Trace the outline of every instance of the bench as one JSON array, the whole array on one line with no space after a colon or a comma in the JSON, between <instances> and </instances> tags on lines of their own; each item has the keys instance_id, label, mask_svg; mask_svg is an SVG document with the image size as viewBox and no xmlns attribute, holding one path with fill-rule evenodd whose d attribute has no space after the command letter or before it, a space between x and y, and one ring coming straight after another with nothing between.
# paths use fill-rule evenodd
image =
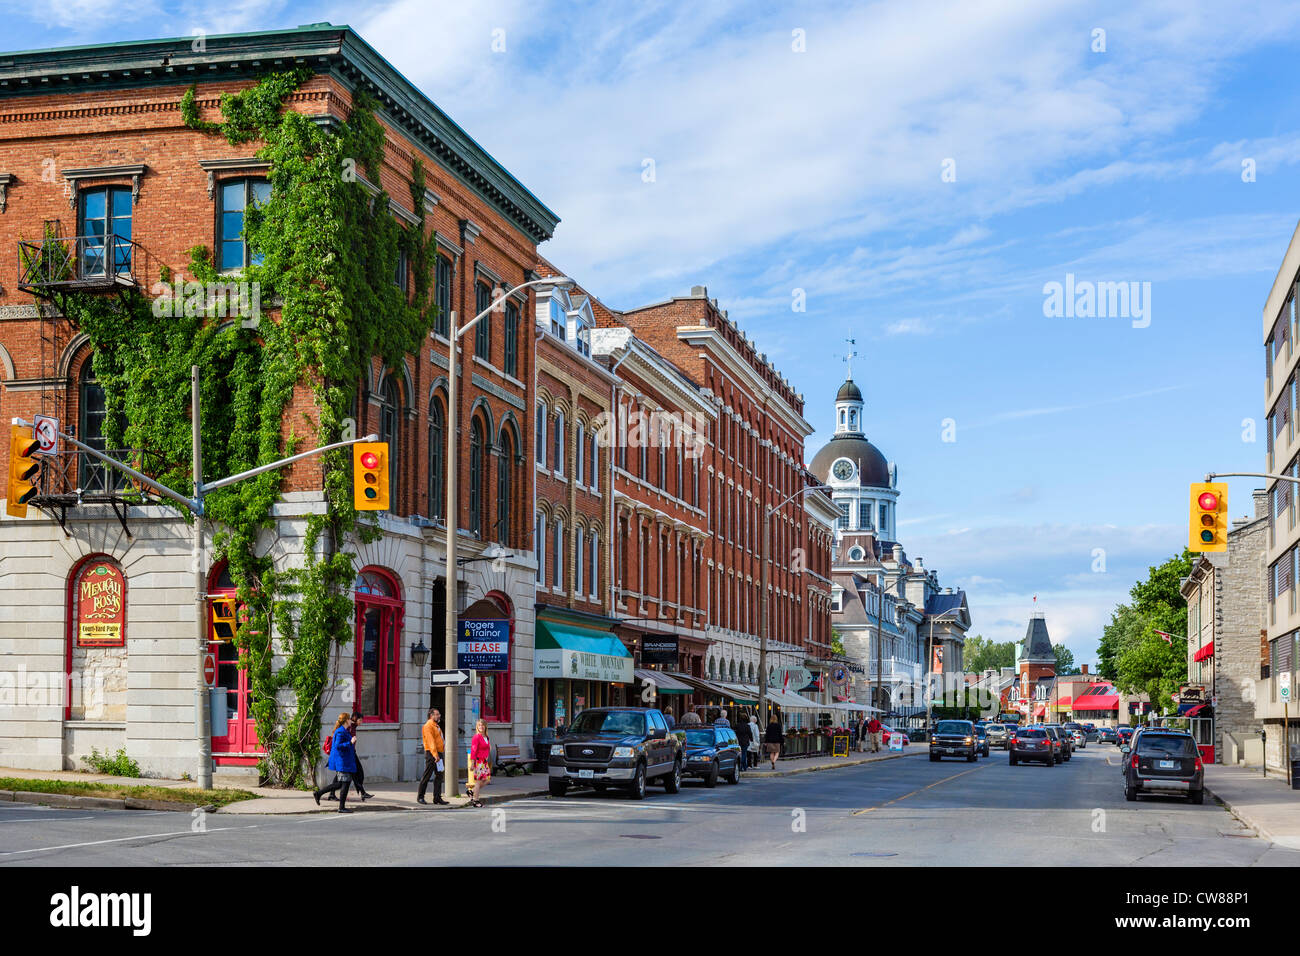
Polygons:
<instances>
[{"instance_id":1,"label":"bench","mask_svg":"<svg viewBox=\"0 0 1300 956\"><path fill-rule=\"evenodd\" d=\"M527 765L533 761L524 757L518 745L498 745L497 748L495 768L509 776L516 775L529 772Z\"/></svg>"}]
</instances>

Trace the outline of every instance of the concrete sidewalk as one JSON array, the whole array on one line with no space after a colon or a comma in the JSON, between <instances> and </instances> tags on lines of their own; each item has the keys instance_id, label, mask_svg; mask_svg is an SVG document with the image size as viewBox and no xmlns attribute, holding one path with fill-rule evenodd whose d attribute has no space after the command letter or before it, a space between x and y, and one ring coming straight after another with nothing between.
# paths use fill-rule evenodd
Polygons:
<instances>
[{"instance_id":1,"label":"concrete sidewalk","mask_svg":"<svg viewBox=\"0 0 1300 956\"><path fill-rule=\"evenodd\" d=\"M1287 848L1300 849L1300 791L1292 790L1283 779L1271 774L1267 779L1258 768L1230 767L1219 765L1205 765L1204 787L1235 816L1265 839Z\"/></svg>"}]
</instances>

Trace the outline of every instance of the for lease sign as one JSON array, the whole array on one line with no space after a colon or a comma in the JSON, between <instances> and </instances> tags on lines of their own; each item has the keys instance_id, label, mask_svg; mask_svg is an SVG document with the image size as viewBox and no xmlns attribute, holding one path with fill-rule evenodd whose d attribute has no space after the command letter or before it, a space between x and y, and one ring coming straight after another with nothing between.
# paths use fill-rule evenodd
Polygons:
<instances>
[{"instance_id":1,"label":"for lease sign","mask_svg":"<svg viewBox=\"0 0 1300 956\"><path fill-rule=\"evenodd\" d=\"M484 671L505 671L509 669L509 622L505 620L483 619L478 620L462 619L459 624L457 668Z\"/></svg>"}]
</instances>

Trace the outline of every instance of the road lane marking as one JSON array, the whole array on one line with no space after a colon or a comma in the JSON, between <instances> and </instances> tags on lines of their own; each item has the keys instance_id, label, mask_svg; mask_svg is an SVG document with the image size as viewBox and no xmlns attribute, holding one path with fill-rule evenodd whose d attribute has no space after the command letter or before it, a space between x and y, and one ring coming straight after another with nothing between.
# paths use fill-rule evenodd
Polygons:
<instances>
[{"instance_id":1,"label":"road lane marking","mask_svg":"<svg viewBox=\"0 0 1300 956\"><path fill-rule=\"evenodd\" d=\"M861 815L877 809L889 806L944 783L957 778L986 768L992 764L985 764L958 773L934 782L928 785L876 806L853 811L851 815Z\"/></svg>"},{"instance_id":2,"label":"road lane marking","mask_svg":"<svg viewBox=\"0 0 1300 956\"><path fill-rule=\"evenodd\" d=\"M10 819L0 815L0 824L7 823L30 822L42 822L46 823L57 822L65 822L79 820L96 819L92 816L62 817L56 817L52 818L47 816L42 817Z\"/></svg>"},{"instance_id":3,"label":"road lane marking","mask_svg":"<svg viewBox=\"0 0 1300 956\"><path fill-rule=\"evenodd\" d=\"M164 833L142 834L112 839L29 849L24 850L0 852L0 856L4 857L25 854L102 845L132 840L153 839L175 836L189 836L233 830L240 830L257 828L257 824L240 827L232 827L210 828L204 831L183 830Z\"/></svg>"}]
</instances>

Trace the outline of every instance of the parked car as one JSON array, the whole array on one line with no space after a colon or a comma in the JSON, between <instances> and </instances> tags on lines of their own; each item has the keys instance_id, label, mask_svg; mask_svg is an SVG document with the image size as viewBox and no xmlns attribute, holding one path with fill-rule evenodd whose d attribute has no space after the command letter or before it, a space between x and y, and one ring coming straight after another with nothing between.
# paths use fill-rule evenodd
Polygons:
<instances>
[{"instance_id":1,"label":"parked car","mask_svg":"<svg viewBox=\"0 0 1300 956\"><path fill-rule=\"evenodd\" d=\"M1000 723L988 723L985 727L990 747L996 747L1005 750L1008 746L1008 738L1013 725L1008 725Z\"/></svg>"},{"instance_id":2,"label":"parked car","mask_svg":"<svg viewBox=\"0 0 1300 956\"><path fill-rule=\"evenodd\" d=\"M1126 800L1135 801L1140 794L1154 792L1181 792L1186 794L1191 803L1201 805L1204 799L1203 764L1194 738L1189 732L1152 727L1136 734L1132 746L1125 745L1120 748L1124 757L1124 791Z\"/></svg>"},{"instance_id":3,"label":"parked car","mask_svg":"<svg viewBox=\"0 0 1300 956\"><path fill-rule=\"evenodd\" d=\"M1053 748L1058 761L1064 762L1070 760L1072 755L1072 742L1066 739L1066 733L1056 724L1043 724L1042 726L1049 736L1053 743Z\"/></svg>"},{"instance_id":4,"label":"parked car","mask_svg":"<svg viewBox=\"0 0 1300 956\"><path fill-rule=\"evenodd\" d=\"M1087 737L1084 725L1077 722L1063 722L1062 727L1071 733L1073 744L1076 749L1086 749Z\"/></svg>"},{"instance_id":5,"label":"parked car","mask_svg":"<svg viewBox=\"0 0 1300 956\"><path fill-rule=\"evenodd\" d=\"M1099 743L1109 743L1119 745L1120 741L1119 735L1114 727L1102 727L1097 730L1097 738Z\"/></svg>"},{"instance_id":6,"label":"parked car","mask_svg":"<svg viewBox=\"0 0 1300 956\"><path fill-rule=\"evenodd\" d=\"M929 745L929 760L938 761L944 756L961 756L973 763L977 758L977 748L975 732L971 720L938 720Z\"/></svg>"},{"instance_id":7,"label":"parked car","mask_svg":"<svg viewBox=\"0 0 1300 956\"><path fill-rule=\"evenodd\" d=\"M558 797L564 795L571 783L589 783L599 792L613 786L627 789L634 800L644 798L648 781L658 781L669 794L679 792L684 766L684 756L680 736L669 731L662 713L656 709L606 707L586 709L578 714L566 734L550 746L548 767L550 795Z\"/></svg>"},{"instance_id":8,"label":"parked car","mask_svg":"<svg viewBox=\"0 0 1300 956\"><path fill-rule=\"evenodd\" d=\"M1084 722L1082 725L1085 735L1086 742L1096 742L1098 739L1098 734L1099 730L1094 723L1088 722Z\"/></svg>"},{"instance_id":9,"label":"parked car","mask_svg":"<svg viewBox=\"0 0 1300 956\"><path fill-rule=\"evenodd\" d=\"M684 727L685 751L684 776L703 778L706 787L715 787L720 775L732 784L739 784L742 765L742 753L736 734L728 727Z\"/></svg>"},{"instance_id":10,"label":"parked car","mask_svg":"<svg viewBox=\"0 0 1300 956\"><path fill-rule=\"evenodd\" d=\"M987 731L987 725L983 724L975 724L973 728L975 732L977 749L983 757L990 757L990 743Z\"/></svg>"},{"instance_id":11,"label":"parked car","mask_svg":"<svg viewBox=\"0 0 1300 956\"><path fill-rule=\"evenodd\" d=\"M1056 751L1052 741L1045 729L1039 726L1018 728L1009 742L1009 765L1014 766L1023 761L1038 761L1054 767L1056 761Z\"/></svg>"}]
</instances>

